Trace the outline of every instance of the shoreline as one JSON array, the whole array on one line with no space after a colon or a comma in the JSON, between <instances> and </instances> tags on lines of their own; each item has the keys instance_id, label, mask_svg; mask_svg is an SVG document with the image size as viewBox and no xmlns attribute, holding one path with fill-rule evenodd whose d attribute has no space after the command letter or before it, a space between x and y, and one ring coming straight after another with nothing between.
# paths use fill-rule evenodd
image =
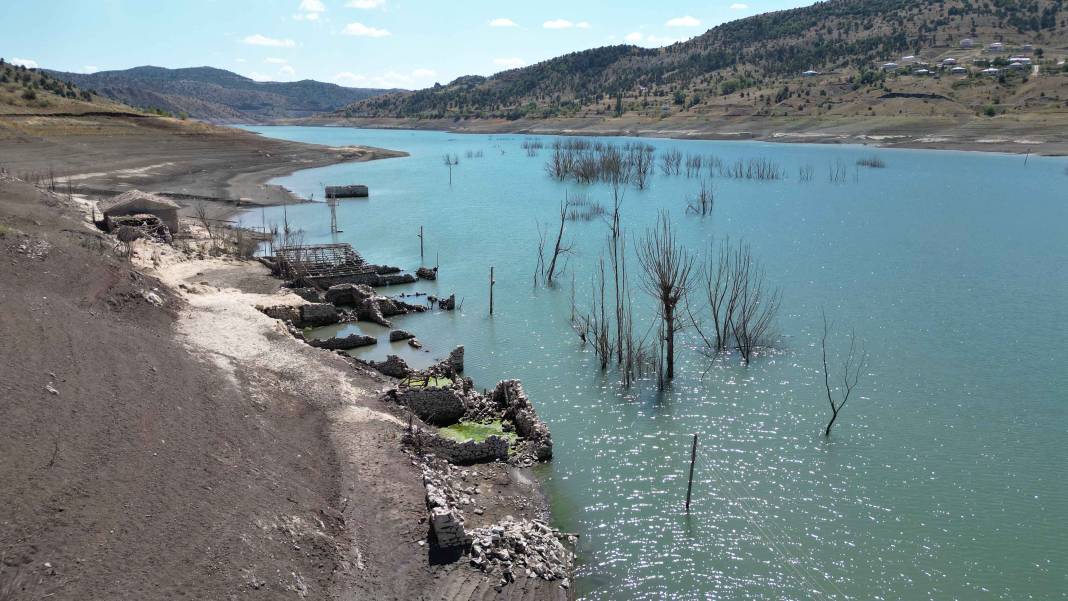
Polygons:
<instances>
[{"instance_id":1,"label":"shoreline","mask_svg":"<svg viewBox=\"0 0 1068 601\"><path fill-rule=\"evenodd\" d=\"M428 491L424 469L401 443L407 415L382 395L397 384L334 353L299 342L281 323L256 310L256 304L303 303L257 262L213 257L202 248L135 241L131 261L115 256L114 239L89 226L89 205L82 197L135 188L227 200L213 203L220 212L247 208L230 202L236 190L251 190L263 204L300 197L265 182L300 169L405 154L366 147L341 149L276 140L248 132L152 118L132 127L109 116L94 121L119 130L117 136L62 131L67 122L39 118L34 136L9 136L0 125L0 252L19 258L0 277L0 304L9 318L0 327L21 352L0 354L0 363L22 375L5 398L56 402L73 410L52 417L71 437L41 436L43 413L12 405L19 413L3 427L13 461L5 472L5 502L18 510L0 532L20 558L18 573L36 580L62 574L62 586L51 591L58 600L96 595L164 598L181 589L198 598L236 597L253 590L264 599L292 598L294 592L313 598L431 598L448 589L451 599L492 598L502 576L472 567L464 554L445 559L428 534ZM464 514L476 538L510 517L534 521L548 516L548 495L529 469L493 462L452 470L458 479L470 479L480 511ZM518 572L499 597L564 600L568 591L560 583ZM71 502L51 494L80 481L81 499L64 514L40 511L41 504ZM35 317L29 330L20 318L31 304ZM68 195L65 176L79 192ZM48 191L50 175L60 184ZM34 531L32 549L23 544Z\"/></svg>"},{"instance_id":2,"label":"shoreline","mask_svg":"<svg viewBox=\"0 0 1068 601\"><path fill-rule=\"evenodd\" d=\"M687 140L752 141L774 143L851 144L887 148L1068 156L1068 115L1064 115L1064 124L1005 117L983 120L917 119L911 118L889 119L809 120L792 119L764 120L724 119L720 121L693 119L667 119L660 121L593 119L507 120L427 120L396 118L309 118L297 120L276 120L271 126L347 127L447 132L461 134L509 134L566 136L617 137L621 136Z\"/></svg>"}]
</instances>

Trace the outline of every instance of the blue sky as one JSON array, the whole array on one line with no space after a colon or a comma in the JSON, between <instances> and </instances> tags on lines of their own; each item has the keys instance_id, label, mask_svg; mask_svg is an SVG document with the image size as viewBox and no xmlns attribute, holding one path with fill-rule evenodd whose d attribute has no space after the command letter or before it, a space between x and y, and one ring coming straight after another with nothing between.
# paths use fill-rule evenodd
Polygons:
<instances>
[{"instance_id":1,"label":"blue sky","mask_svg":"<svg viewBox=\"0 0 1068 601\"><path fill-rule=\"evenodd\" d=\"M140 0L2 0L0 8L0 56L47 68L81 72L127 68L147 64L169 67L212 66L231 70L255 79L282 81L313 79L357 87L424 87L468 74L488 74L577 50L624 42L653 47L692 37L719 23L759 13L810 4L813 0L662 0L653 2L549 0L531 2L407 0L187 0L179 2Z\"/></svg>"}]
</instances>

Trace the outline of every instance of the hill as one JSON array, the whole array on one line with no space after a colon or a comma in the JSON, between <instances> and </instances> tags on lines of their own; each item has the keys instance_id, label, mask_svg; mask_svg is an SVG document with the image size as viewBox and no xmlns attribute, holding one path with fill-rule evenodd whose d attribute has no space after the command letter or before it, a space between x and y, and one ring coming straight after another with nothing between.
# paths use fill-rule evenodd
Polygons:
<instances>
[{"instance_id":1,"label":"hill","mask_svg":"<svg viewBox=\"0 0 1068 601\"><path fill-rule=\"evenodd\" d=\"M831 0L807 7L764 14L723 24L687 41L654 50L624 45L585 50L488 77L466 77L424 90L383 95L359 101L335 113L336 118L478 121L489 120L623 122L758 120L777 118L990 117L1008 113L1068 113L1068 75L1064 63L1068 41L1068 4L1060 0ZM1008 57L1023 53L1031 64L1010 67ZM898 68L883 68L890 61L899 63ZM997 67L993 75L981 71Z\"/></svg>"},{"instance_id":2,"label":"hill","mask_svg":"<svg viewBox=\"0 0 1068 601\"><path fill-rule=\"evenodd\" d=\"M81 114L88 113L135 112L129 107L103 97L92 91L83 89L71 82L56 77L37 69L29 69L23 66L10 64L0 57L0 114L15 115L50 113L60 113Z\"/></svg>"},{"instance_id":3,"label":"hill","mask_svg":"<svg viewBox=\"0 0 1068 601\"><path fill-rule=\"evenodd\" d=\"M143 66L125 70L100 72L89 74L50 72L53 76L71 82L85 89L92 89L109 98L137 107L221 123L245 122L250 123L267 121L272 119L302 117L335 110L348 104L379 94L396 90L352 88L310 80L291 82L258 82L226 70L208 67L172 69L150 66Z\"/></svg>"}]
</instances>

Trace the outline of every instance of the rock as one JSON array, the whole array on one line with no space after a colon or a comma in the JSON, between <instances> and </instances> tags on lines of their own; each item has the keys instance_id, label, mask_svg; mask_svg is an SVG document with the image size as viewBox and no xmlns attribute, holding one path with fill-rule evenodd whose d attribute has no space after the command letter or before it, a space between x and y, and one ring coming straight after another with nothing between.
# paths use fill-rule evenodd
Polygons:
<instances>
[{"instance_id":1,"label":"rock","mask_svg":"<svg viewBox=\"0 0 1068 601\"><path fill-rule=\"evenodd\" d=\"M372 367L385 375L397 378L404 378L409 376L412 372L411 368L407 365L405 361L396 355L388 355L386 360L381 362L368 362Z\"/></svg>"},{"instance_id":2,"label":"rock","mask_svg":"<svg viewBox=\"0 0 1068 601\"><path fill-rule=\"evenodd\" d=\"M417 278L427 280L436 280L438 268L430 268L424 266L417 269L415 274Z\"/></svg>"},{"instance_id":3,"label":"rock","mask_svg":"<svg viewBox=\"0 0 1068 601\"><path fill-rule=\"evenodd\" d=\"M325 294L325 300L333 304L356 305L375 295L374 289L365 284L339 284L330 287Z\"/></svg>"},{"instance_id":4,"label":"rock","mask_svg":"<svg viewBox=\"0 0 1068 601\"><path fill-rule=\"evenodd\" d=\"M385 327L389 327L392 325L390 321L386 319L382 311L382 308L376 297L366 299L360 303L357 309L357 315L358 319L371 322L376 323Z\"/></svg>"},{"instance_id":5,"label":"rock","mask_svg":"<svg viewBox=\"0 0 1068 601\"><path fill-rule=\"evenodd\" d=\"M414 339L415 335L405 330L398 329L390 332L389 336L389 340L393 342L405 340Z\"/></svg>"},{"instance_id":6,"label":"rock","mask_svg":"<svg viewBox=\"0 0 1068 601\"><path fill-rule=\"evenodd\" d=\"M434 507L430 512L430 521L439 547L448 548L466 546L470 540L465 530L463 520L459 513L444 507Z\"/></svg>"},{"instance_id":7,"label":"rock","mask_svg":"<svg viewBox=\"0 0 1068 601\"><path fill-rule=\"evenodd\" d=\"M269 317L296 324L301 321L300 311L299 307L291 305L277 305L268 307L256 307L262 312Z\"/></svg>"},{"instance_id":8,"label":"rock","mask_svg":"<svg viewBox=\"0 0 1068 601\"><path fill-rule=\"evenodd\" d=\"M412 338L408 340L408 345L413 348L416 349L422 348L422 344L419 340L415 338Z\"/></svg>"},{"instance_id":9,"label":"rock","mask_svg":"<svg viewBox=\"0 0 1068 601\"><path fill-rule=\"evenodd\" d=\"M374 345L377 341L376 337L354 333L347 336L341 337L335 337L327 339L313 339L307 340L307 343L313 347L332 350L345 350L365 346Z\"/></svg>"},{"instance_id":10,"label":"rock","mask_svg":"<svg viewBox=\"0 0 1068 601\"><path fill-rule=\"evenodd\" d=\"M386 286L412 283L416 282L416 277L411 274L396 274L392 275L379 275L379 286Z\"/></svg>"},{"instance_id":11,"label":"rock","mask_svg":"<svg viewBox=\"0 0 1068 601\"><path fill-rule=\"evenodd\" d=\"M313 303L304 305L300 307L300 323L298 325L302 327L330 325L338 322L339 318L337 310L334 305L326 303Z\"/></svg>"},{"instance_id":12,"label":"rock","mask_svg":"<svg viewBox=\"0 0 1068 601\"><path fill-rule=\"evenodd\" d=\"M460 345L450 352L448 359L449 366L457 373L463 372L464 368L464 346Z\"/></svg>"},{"instance_id":13,"label":"rock","mask_svg":"<svg viewBox=\"0 0 1068 601\"><path fill-rule=\"evenodd\" d=\"M446 299L439 300L438 303L440 309L450 311L456 308L455 294L452 294Z\"/></svg>"},{"instance_id":14,"label":"rock","mask_svg":"<svg viewBox=\"0 0 1068 601\"><path fill-rule=\"evenodd\" d=\"M322 296L319 290L313 287L297 287L290 290L294 293L306 301L314 303L322 302Z\"/></svg>"}]
</instances>

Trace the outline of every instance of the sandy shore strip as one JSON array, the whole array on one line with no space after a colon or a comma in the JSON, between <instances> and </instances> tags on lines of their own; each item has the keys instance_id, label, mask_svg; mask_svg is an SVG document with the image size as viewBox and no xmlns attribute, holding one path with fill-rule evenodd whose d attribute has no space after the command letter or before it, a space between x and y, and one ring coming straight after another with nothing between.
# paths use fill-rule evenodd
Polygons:
<instances>
[{"instance_id":1,"label":"sandy shore strip","mask_svg":"<svg viewBox=\"0 0 1068 601\"><path fill-rule=\"evenodd\" d=\"M675 116L663 119L634 118L610 119L605 117L507 120L501 119L419 119L319 117L296 120L281 120L278 124L445 131L460 133L584 136L621 136L716 140L744 140L791 143L860 144L892 148L973 151L1060 156L1068 155L1068 112L1045 115L1008 115L995 118L926 118L913 116L860 118L853 117L823 118L782 117L761 119L746 117L711 118L692 116Z\"/></svg>"},{"instance_id":2,"label":"sandy shore strip","mask_svg":"<svg viewBox=\"0 0 1068 601\"><path fill-rule=\"evenodd\" d=\"M0 119L0 169L35 182L57 181L57 187L65 191L68 180L74 192L101 199L131 189L166 194L184 206L188 216L194 203L207 202L213 219L227 219L243 206L266 206L306 200L281 187L267 184L272 179L304 169L343 163L406 156L404 152L361 146L332 147L273 139L243 130L164 118L130 118L119 116L5 116Z\"/></svg>"}]
</instances>

